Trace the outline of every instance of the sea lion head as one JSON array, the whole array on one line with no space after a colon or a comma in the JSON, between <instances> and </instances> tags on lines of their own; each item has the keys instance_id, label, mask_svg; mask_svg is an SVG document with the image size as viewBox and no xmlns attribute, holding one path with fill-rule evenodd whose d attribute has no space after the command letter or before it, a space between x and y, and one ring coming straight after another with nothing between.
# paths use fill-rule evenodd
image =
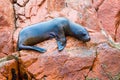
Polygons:
<instances>
[{"instance_id":1,"label":"sea lion head","mask_svg":"<svg viewBox=\"0 0 120 80\"><path fill-rule=\"evenodd\" d=\"M76 36L78 40L80 40L84 42L86 42L90 41L90 37L88 31L83 27L79 28L81 29L76 30L75 35Z\"/></svg>"}]
</instances>

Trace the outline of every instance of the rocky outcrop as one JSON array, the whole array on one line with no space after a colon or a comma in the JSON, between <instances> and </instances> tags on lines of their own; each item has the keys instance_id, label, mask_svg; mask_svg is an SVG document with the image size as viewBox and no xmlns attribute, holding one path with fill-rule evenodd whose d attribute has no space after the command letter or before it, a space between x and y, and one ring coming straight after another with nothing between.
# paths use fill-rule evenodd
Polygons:
<instances>
[{"instance_id":1,"label":"rocky outcrop","mask_svg":"<svg viewBox=\"0 0 120 80\"><path fill-rule=\"evenodd\" d=\"M120 64L119 62L120 50L109 44L109 37L105 37L105 32L113 37L114 37L115 23L115 17L119 10L119 0L109 0L111 1L105 0L9 0L3 0L5 1L1 1L0 6L1 7L0 14L2 14L1 18L0 29L2 31L1 36L1 51L0 49L2 58L3 57L2 53L12 53L13 51L13 45L16 50L16 45L18 38L19 31L23 28L29 25L44 21L46 21L56 17L65 17L72 21L82 25L83 26L89 31L91 39L91 41L86 43L83 43L72 37L67 37L67 44L64 50L60 52L57 49L57 45L55 39L47 40L36 45L37 46L42 47L47 49L47 52L42 54L38 52L29 50L23 50L21 51L0 59L0 79L3 80L119 80L120 78ZM119 30L117 36L117 41L119 41L120 40L119 36L120 36ZM10 5L9 9L7 6L7 11L6 10L6 6L2 7L3 3L5 5ZM15 12L15 15L13 14L13 9L14 7ZM9 10L9 14L4 14L8 12ZM15 18L15 22L14 24L14 20ZM12 6L13 3L13 7Z\"/></svg>"},{"instance_id":2,"label":"rocky outcrop","mask_svg":"<svg viewBox=\"0 0 120 80\"><path fill-rule=\"evenodd\" d=\"M97 53L96 52L97 47L90 47L92 46L88 43L89 44L84 44L81 42L73 38L69 37L68 38L68 39L66 47L62 52L58 52L58 50L56 48L56 42L53 38L53 40L49 40L42 43L37 46L40 46L45 48L49 51L45 52L47 53L41 54L37 52L31 52L31 50L28 54L28 51L24 51L26 50L20 52L21 57L20 58L20 62L21 66L25 66L20 68L22 69L20 70L28 72L27 74L31 76L29 79L33 79L40 80L38 79L55 80L76 80L78 79L85 80L88 75L88 74L93 66L95 65L93 65L96 58ZM103 39L99 42L104 42L105 40L105 39L101 37ZM47 47L50 46L52 47ZM95 37L94 35L93 37ZM92 41L94 41L93 39ZM92 42L91 43L92 45Z\"/></svg>"}]
</instances>

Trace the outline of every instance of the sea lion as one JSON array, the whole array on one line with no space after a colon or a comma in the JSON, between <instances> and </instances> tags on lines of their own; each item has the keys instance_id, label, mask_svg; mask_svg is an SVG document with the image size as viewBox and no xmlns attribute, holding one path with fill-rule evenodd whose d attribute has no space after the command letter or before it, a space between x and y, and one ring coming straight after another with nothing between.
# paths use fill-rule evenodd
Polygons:
<instances>
[{"instance_id":1,"label":"sea lion","mask_svg":"<svg viewBox=\"0 0 120 80\"><path fill-rule=\"evenodd\" d=\"M85 28L80 25L68 20L69 19L62 17L58 17L60 18L55 18L48 21L35 24L32 25L24 28L20 31L18 39L18 46L17 44L18 51L23 50L34 50L40 52L46 52L46 50L42 48L36 46L32 46L38 43L51 38L55 38L57 41L58 49L59 51L63 50L66 44L66 37L64 36L72 36L84 42L90 41L90 37L89 34Z\"/></svg>"}]
</instances>

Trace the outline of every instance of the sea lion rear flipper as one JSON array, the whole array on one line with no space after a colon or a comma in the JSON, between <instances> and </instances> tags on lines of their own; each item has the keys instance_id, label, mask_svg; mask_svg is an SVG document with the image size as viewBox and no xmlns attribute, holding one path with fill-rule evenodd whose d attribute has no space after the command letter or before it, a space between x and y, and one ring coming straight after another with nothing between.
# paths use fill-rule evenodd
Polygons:
<instances>
[{"instance_id":1,"label":"sea lion rear flipper","mask_svg":"<svg viewBox=\"0 0 120 80\"><path fill-rule=\"evenodd\" d=\"M40 48L36 46L29 46L21 45L17 47L19 48L19 50L23 49L24 50L34 50L42 53L46 52L46 50L42 48Z\"/></svg>"}]
</instances>

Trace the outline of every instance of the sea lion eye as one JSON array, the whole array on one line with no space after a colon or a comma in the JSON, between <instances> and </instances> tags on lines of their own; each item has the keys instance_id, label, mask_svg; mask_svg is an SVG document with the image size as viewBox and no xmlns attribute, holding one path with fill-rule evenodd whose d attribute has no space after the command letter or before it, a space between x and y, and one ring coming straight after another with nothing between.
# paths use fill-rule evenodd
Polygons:
<instances>
[{"instance_id":1,"label":"sea lion eye","mask_svg":"<svg viewBox=\"0 0 120 80\"><path fill-rule=\"evenodd\" d=\"M85 32L84 34L83 32L82 36L86 36Z\"/></svg>"}]
</instances>

